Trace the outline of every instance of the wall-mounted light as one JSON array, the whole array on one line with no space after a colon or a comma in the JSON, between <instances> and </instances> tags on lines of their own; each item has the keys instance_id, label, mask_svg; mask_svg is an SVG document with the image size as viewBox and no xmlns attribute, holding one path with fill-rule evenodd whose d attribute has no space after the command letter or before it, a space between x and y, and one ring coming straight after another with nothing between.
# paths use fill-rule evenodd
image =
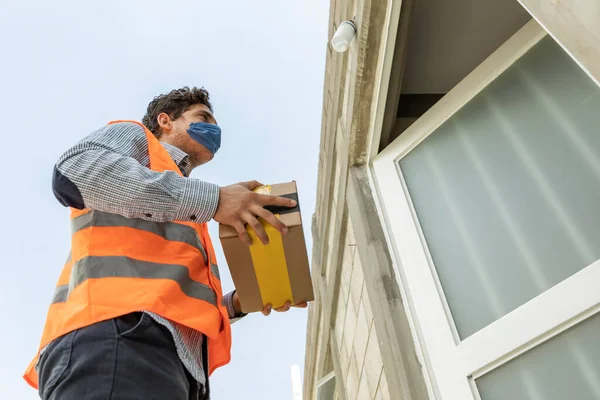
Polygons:
<instances>
[{"instance_id":1,"label":"wall-mounted light","mask_svg":"<svg viewBox=\"0 0 600 400\"><path fill-rule=\"evenodd\" d=\"M349 20L341 23L335 33L331 41L333 49L337 52L345 52L349 47L351 42L356 34L356 26L354 20Z\"/></svg>"}]
</instances>

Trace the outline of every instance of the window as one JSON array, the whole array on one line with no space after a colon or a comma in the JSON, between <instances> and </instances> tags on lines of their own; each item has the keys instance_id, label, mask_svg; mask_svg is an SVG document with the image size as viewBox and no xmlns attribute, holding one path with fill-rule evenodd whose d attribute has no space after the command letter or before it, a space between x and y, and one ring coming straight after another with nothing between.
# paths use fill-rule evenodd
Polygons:
<instances>
[{"instance_id":1,"label":"window","mask_svg":"<svg viewBox=\"0 0 600 400\"><path fill-rule=\"evenodd\" d=\"M595 399L600 398L600 346L597 345L598 335L600 331L600 314L597 314L576 325L565 332L549 340L483 376L475 381L482 399L537 399L552 400L575 399Z\"/></svg>"},{"instance_id":2,"label":"window","mask_svg":"<svg viewBox=\"0 0 600 400\"><path fill-rule=\"evenodd\" d=\"M316 387L316 400L337 400L338 398L336 388L336 383L335 374L336 373L332 372L327 375L317 382Z\"/></svg>"},{"instance_id":3,"label":"window","mask_svg":"<svg viewBox=\"0 0 600 400\"><path fill-rule=\"evenodd\" d=\"M444 399L558 399L559 391L552 391L543 380L551 378L556 386L577 387L582 400L600 398L600 353L591 350L587 327L600 323L594 315L600 308L600 214L600 136L596 133L600 122L600 89L536 22L531 21L372 161L372 167L388 237L424 357L432 391ZM531 360L545 360L557 374L550 374ZM572 364L581 371L576 381Z\"/></svg>"}]
</instances>

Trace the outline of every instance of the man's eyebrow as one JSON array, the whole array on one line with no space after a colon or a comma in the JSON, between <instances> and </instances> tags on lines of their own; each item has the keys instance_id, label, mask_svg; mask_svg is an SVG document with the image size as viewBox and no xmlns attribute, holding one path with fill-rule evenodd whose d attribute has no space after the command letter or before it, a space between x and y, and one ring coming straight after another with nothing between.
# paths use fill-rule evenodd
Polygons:
<instances>
[{"instance_id":1,"label":"man's eyebrow","mask_svg":"<svg viewBox=\"0 0 600 400\"><path fill-rule=\"evenodd\" d=\"M216 119L212 113L210 111L201 109L197 111L197 114L206 117L206 119L214 121L216 124Z\"/></svg>"}]
</instances>

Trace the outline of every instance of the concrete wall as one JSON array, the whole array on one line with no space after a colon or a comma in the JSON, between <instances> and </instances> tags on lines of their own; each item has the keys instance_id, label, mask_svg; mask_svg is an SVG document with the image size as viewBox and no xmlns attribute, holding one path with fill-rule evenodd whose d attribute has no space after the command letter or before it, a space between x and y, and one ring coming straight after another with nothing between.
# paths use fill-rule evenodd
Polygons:
<instances>
[{"instance_id":1,"label":"concrete wall","mask_svg":"<svg viewBox=\"0 0 600 400\"><path fill-rule=\"evenodd\" d=\"M387 388L387 383L383 367L376 329L373 323L373 313L365 285L361 262L357 254L356 243L350 219L344 240L344 247L341 265L339 290L336 304L334 329L335 341L331 345L337 346L340 364L343 376L337 378L338 382L344 382L348 400L386 399L390 398Z\"/></svg>"},{"instance_id":2,"label":"concrete wall","mask_svg":"<svg viewBox=\"0 0 600 400\"><path fill-rule=\"evenodd\" d=\"M344 53L336 53L327 48L323 103L323 118L320 147L316 210L312 222L313 243L312 272L315 300L309 309L303 392L305 400L315 400L315 388L320 380L335 371L338 400L398 399L419 400L427 398L416 394L420 381L420 368L414 356L414 347L397 288L392 284L395 280L384 244L385 240L373 202L357 198L364 193L357 189L354 194L348 194L348 175L352 167L364 161L373 138L371 121L374 117L373 99L379 99L380 72L388 54L387 37L396 30L397 23L392 21L397 16L399 4L389 0L331 0L330 37L340 22L356 16L358 33L350 49ZM349 219L350 203L373 209L366 215L358 216L354 222ZM416 373L408 373L407 361ZM371 227L374 215L378 223ZM370 264L364 270L361 262ZM403 0L402 7L411 1ZM357 244L355 233L362 244Z\"/></svg>"}]
</instances>

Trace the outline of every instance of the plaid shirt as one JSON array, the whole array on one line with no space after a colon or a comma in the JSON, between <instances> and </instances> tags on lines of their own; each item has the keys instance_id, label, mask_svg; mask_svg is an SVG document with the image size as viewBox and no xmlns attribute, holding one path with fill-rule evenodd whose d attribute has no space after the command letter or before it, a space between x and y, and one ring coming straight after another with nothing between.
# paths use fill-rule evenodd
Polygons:
<instances>
[{"instance_id":1,"label":"plaid shirt","mask_svg":"<svg viewBox=\"0 0 600 400\"><path fill-rule=\"evenodd\" d=\"M188 177L190 170L189 156L177 147L162 143L185 177L171 171L161 173L150 170L147 140L143 128L134 123L118 123L105 126L87 136L60 157L54 169L53 189L56 197L65 206L93 209L121 215L130 218L139 218L156 222L164 222L176 220L200 223L207 222L215 215L219 198L219 186ZM173 336L179 357L193 378L204 386L207 378L203 366L202 344L205 336L201 333L155 314L146 312L156 321L167 328ZM229 313L231 323L237 321L232 301L234 291L224 296L224 303Z\"/></svg>"}]
</instances>

